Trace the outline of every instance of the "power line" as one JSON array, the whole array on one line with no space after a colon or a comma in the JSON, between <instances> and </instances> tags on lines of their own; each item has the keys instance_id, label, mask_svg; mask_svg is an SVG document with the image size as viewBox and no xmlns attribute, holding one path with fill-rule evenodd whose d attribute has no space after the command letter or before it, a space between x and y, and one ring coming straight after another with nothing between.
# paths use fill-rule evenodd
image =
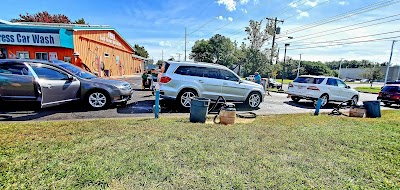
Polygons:
<instances>
[{"instance_id":1,"label":"power line","mask_svg":"<svg viewBox=\"0 0 400 190\"><path fill-rule=\"evenodd\" d=\"M396 0L391 0L393 1L385 2L380 2L366 6L366 7L361 8L351 11L332 17L325 19L306 25L302 26L286 31L286 35L294 33L305 30L319 26L329 23L333 22L346 18L365 13L371 11L381 8L398 3L400 2L400 1Z\"/></svg>"},{"instance_id":2,"label":"power line","mask_svg":"<svg viewBox=\"0 0 400 190\"><path fill-rule=\"evenodd\" d=\"M310 36L314 36L313 37L303 39L303 40L308 39L325 36L327 35L334 34L338 33L339 32L334 32L331 31L347 28L364 24L377 21L384 20L388 18L399 16L400 14L396 14L396 15L389 16L372 20L354 24L349 25L332 29L327 30L314 33L301 36L296 36L295 39L297 40L292 40L291 42L301 41L299 39ZM400 19L396 19L392 20L375 24L368 25L348 30L338 31L341 32L349 31L353 30L367 27L371 26L378 25L398 20ZM324 35L315 36L313 35L324 33L326 33L327 32L333 32L332 33L331 33ZM282 37L278 37L277 39L281 38ZM287 40L282 41L283 42Z\"/></svg>"},{"instance_id":3,"label":"power line","mask_svg":"<svg viewBox=\"0 0 400 190\"><path fill-rule=\"evenodd\" d=\"M330 0L327 0L323 2L316 5L317 6L311 7L310 8L305 10L306 11L308 11L316 7L324 4L330 2ZM295 17L297 15L292 15L292 16L282 19L285 20Z\"/></svg>"},{"instance_id":4,"label":"power line","mask_svg":"<svg viewBox=\"0 0 400 190\"><path fill-rule=\"evenodd\" d=\"M386 33L380 33L368 35L360 36L349 38L334 40L330 41L326 41L312 42L302 43L298 45L291 45L291 47L295 47L302 46L310 44L318 44L329 43L338 42L346 40L348 40L362 38L376 36L384 35L389 34L396 33L400 32L400 30L396 30L398 31L384 32Z\"/></svg>"},{"instance_id":5,"label":"power line","mask_svg":"<svg viewBox=\"0 0 400 190\"><path fill-rule=\"evenodd\" d=\"M291 48L287 50L293 50L308 49L319 48L335 46L345 45L350 44L354 44L368 42L385 41L389 40L387 39L392 39L399 38L400 36L392 36L394 37L389 37L376 39L372 40L366 40L362 41L350 42L334 44L318 46L307 47L299 48Z\"/></svg>"}]
</instances>

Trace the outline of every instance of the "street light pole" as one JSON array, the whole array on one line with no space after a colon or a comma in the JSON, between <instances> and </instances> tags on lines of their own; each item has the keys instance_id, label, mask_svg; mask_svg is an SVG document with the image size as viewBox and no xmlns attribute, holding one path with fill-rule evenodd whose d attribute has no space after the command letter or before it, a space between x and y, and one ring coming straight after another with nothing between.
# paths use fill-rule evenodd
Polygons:
<instances>
[{"instance_id":1,"label":"street light pole","mask_svg":"<svg viewBox=\"0 0 400 190\"><path fill-rule=\"evenodd\" d=\"M340 64L339 69L338 78L340 78L341 74L341 70L342 62L344 58L340 58L341 60L340 59Z\"/></svg>"},{"instance_id":2,"label":"street light pole","mask_svg":"<svg viewBox=\"0 0 400 190\"><path fill-rule=\"evenodd\" d=\"M391 63L393 52L394 45L396 41L397 40L393 40L391 50L389 62L388 61L386 72L385 78L384 85L386 85L388 79L389 69Z\"/></svg>"},{"instance_id":3,"label":"street light pole","mask_svg":"<svg viewBox=\"0 0 400 190\"><path fill-rule=\"evenodd\" d=\"M297 73L297 77L299 77L299 73L301 62L301 55L303 54L298 54L300 55L300 59L298 65Z\"/></svg>"},{"instance_id":4,"label":"street light pole","mask_svg":"<svg viewBox=\"0 0 400 190\"><path fill-rule=\"evenodd\" d=\"M283 65L282 70L282 79L281 83L283 86L284 74L285 67L286 57L286 53L287 47L291 44L285 44L284 57Z\"/></svg>"}]
</instances>

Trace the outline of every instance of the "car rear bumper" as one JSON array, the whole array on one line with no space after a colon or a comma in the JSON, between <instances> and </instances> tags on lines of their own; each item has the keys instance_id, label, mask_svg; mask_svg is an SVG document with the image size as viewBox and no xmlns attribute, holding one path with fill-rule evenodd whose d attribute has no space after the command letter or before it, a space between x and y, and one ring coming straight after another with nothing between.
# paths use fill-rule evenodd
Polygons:
<instances>
[{"instance_id":1,"label":"car rear bumper","mask_svg":"<svg viewBox=\"0 0 400 190\"><path fill-rule=\"evenodd\" d=\"M288 96L288 98L293 97L298 97L302 99L307 99L314 100L319 98L320 96L316 94L308 93L301 94L293 92L287 92Z\"/></svg>"},{"instance_id":2,"label":"car rear bumper","mask_svg":"<svg viewBox=\"0 0 400 190\"><path fill-rule=\"evenodd\" d=\"M376 99L384 103L399 104L400 104L400 100L385 98L379 97Z\"/></svg>"}]
</instances>

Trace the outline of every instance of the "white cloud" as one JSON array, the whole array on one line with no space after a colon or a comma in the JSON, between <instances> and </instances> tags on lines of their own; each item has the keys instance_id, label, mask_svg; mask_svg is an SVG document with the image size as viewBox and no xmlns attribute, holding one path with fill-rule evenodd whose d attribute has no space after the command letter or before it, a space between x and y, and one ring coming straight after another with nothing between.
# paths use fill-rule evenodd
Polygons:
<instances>
[{"instance_id":1,"label":"white cloud","mask_svg":"<svg viewBox=\"0 0 400 190\"><path fill-rule=\"evenodd\" d=\"M339 1L339 5L344 5L342 6L346 5L349 5L349 2L343 1Z\"/></svg>"},{"instance_id":2,"label":"white cloud","mask_svg":"<svg viewBox=\"0 0 400 190\"><path fill-rule=\"evenodd\" d=\"M305 17L309 17L309 13L306 11L297 10L297 14L298 12L299 14L297 17L297 19L300 19Z\"/></svg>"},{"instance_id":3,"label":"white cloud","mask_svg":"<svg viewBox=\"0 0 400 190\"><path fill-rule=\"evenodd\" d=\"M259 0L254 0L253 3L254 1L254 5L255 5L259 4Z\"/></svg>"},{"instance_id":4,"label":"white cloud","mask_svg":"<svg viewBox=\"0 0 400 190\"><path fill-rule=\"evenodd\" d=\"M233 20L233 18L232 17L228 17L228 20L232 22Z\"/></svg>"},{"instance_id":5,"label":"white cloud","mask_svg":"<svg viewBox=\"0 0 400 190\"><path fill-rule=\"evenodd\" d=\"M237 5L236 1L232 0L218 0L217 2L220 6L221 4L225 5L227 10L231 12L236 10L236 3Z\"/></svg>"},{"instance_id":6,"label":"white cloud","mask_svg":"<svg viewBox=\"0 0 400 190\"><path fill-rule=\"evenodd\" d=\"M305 5L309 5L309 6L313 7L317 6L319 0L313 1L307 0L305 4Z\"/></svg>"},{"instance_id":7,"label":"white cloud","mask_svg":"<svg viewBox=\"0 0 400 190\"><path fill-rule=\"evenodd\" d=\"M298 3L292 2L288 4L290 7L295 8L299 5L296 4Z\"/></svg>"},{"instance_id":8,"label":"white cloud","mask_svg":"<svg viewBox=\"0 0 400 190\"><path fill-rule=\"evenodd\" d=\"M240 4L243 4L241 5L246 4L250 1L248 0L240 0Z\"/></svg>"},{"instance_id":9,"label":"white cloud","mask_svg":"<svg viewBox=\"0 0 400 190\"><path fill-rule=\"evenodd\" d=\"M160 46L165 47L171 47L172 46L171 42L167 41L160 41L159 44Z\"/></svg>"},{"instance_id":10,"label":"white cloud","mask_svg":"<svg viewBox=\"0 0 400 190\"><path fill-rule=\"evenodd\" d=\"M246 14L249 12L245 9L241 8L241 11Z\"/></svg>"},{"instance_id":11,"label":"white cloud","mask_svg":"<svg viewBox=\"0 0 400 190\"><path fill-rule=\"evenodd\" d=\"M219 17L215 17L219 20L225 20L227 19L222 16L217 16Z\"/></svg>"}]
</instances>

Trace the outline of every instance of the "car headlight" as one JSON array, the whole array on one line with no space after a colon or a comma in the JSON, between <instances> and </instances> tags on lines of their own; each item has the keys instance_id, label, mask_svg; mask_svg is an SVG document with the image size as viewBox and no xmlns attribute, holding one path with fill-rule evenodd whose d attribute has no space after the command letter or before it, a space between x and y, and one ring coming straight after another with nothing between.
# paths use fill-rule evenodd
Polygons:
<instances>
[{"instance_id":1,"label":"car headlight","mask_svg":"<svg viewBox=\"0 0 400 190\"><path fill-rule=\"evenodd\" d=\"M130 84L128 83L125 84L119 87L120 90L125 90L123 91L131 90L132 89Z\"/></svg>"}]
</instances>

